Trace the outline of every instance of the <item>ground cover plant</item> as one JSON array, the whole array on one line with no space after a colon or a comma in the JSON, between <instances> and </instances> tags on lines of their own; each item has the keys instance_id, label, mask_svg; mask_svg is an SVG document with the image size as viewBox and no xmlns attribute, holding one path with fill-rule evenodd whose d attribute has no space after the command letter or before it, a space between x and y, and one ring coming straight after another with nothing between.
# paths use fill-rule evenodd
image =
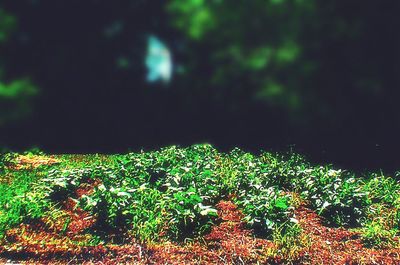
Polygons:
<instances>
[{"instance_id":1,"label":"ground cover plant","mask_svg":"<svg viewBox=\"0 0 400 265\"><path fill-rule=\"evenodd\" d=\"M112 155L47 155L37 151L22 154L2 153L0 163L0 246L2 259L32 262L114 262L148 264L154 263L245 264L249 263L340 264L344 263L361 264L395 264L400 262L399 228L400 214L400 185L398 175L386 176L382 173L371 173L360 175L330 166L312 165L297 153L277 154L264 152L256 155L235 149L228 153L220 152L210 145L205 144L182 148L173 146L154 151Z\"/></svg>"}]
</instances>

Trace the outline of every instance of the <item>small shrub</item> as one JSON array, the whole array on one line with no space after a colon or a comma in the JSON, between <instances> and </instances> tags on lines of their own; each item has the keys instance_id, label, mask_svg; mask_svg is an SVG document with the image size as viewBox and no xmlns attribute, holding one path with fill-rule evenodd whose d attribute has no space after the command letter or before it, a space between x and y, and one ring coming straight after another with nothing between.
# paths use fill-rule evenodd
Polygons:
<instances>
[{"instance_id":1,"label":"small shrub","mask_svg":"<svg viewBox=\"0 0 400 265\"><path fill-rule=\"evenodd\" d=\"M273 242L275 243L275 247L270 251L269 255L275 257L279 257L289 263L300 259L301 254L311 246L311 240L303 231L300 226L296 223L291 222L289 223L285 223L279 226L275 226L272 235Z\"/></svg>"},{"instance_id":2,"label":"small shrub","mask_svg":"<svg viewBox=\"0 0 400 265\"><path fill-rule=\"evenodd\" d=\"M394 239L398 231L397 229L389 229L385 226L383 221L378 219L379 220L374 220L370 221L361 229L361 233L362 239L365 245L369 247L376 247L378 248L393 247L400 242Z\"/></svg>"}]
</instances>

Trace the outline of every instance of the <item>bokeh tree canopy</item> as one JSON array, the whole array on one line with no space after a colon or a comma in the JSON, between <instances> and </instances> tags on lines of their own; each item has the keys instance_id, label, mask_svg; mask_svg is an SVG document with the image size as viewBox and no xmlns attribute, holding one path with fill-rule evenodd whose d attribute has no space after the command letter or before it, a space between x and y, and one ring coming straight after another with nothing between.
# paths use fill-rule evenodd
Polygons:
<instances>
[{"instance_id":1,"label":"bokeh tree canopy","mask_svg":"<svg viewBox=\"0 0 400 265\"><path fill-rule=\"evenodd\" d=\"M388 163L395 166L397 160L390 155L399 148L400 118L397 101L400 94L400 69L398 1L314 0L177 0L165 1L123 0L118 2L65 0L6 1L1 3L0 22L0 44L4 52L0 57L2 71L0 77L0 117L5 135L1 143L21 147L34 143L50 150L68 151L119 151L127 148L156 147L172 143L189 144L200 142L211 142L222 148L238 146L256 150L269 147L286 148L291 144L296 144L309 154L322 157L325 151L331 155L326 160L355 161L356 156L362 165ZM146 47L149 36L157 38L171 56L174 69L170 84L146 83ZM17 126L4 125L6 120L16 119L26 113L33 106L34 110L28 120L20 120ZM40 95L30 81L20 77L30 77L40 89ZM30 136L26 138L25 131L30 131Z\"/></svg>"},{"instance_id":2,"label":"bokeh tree canopy","mask_svg":"<svg viewBox=\"0 0 400 265\"><path fill-rule=\"evenodd\" d=\"M210 75L200 77L208 83L201 85L215 87L220 90L214 95L224 99L228 89L239 96L232 100L243 100L243 96L249 100L257 99L266 101L270 106L280 106L291 112L300 110L309 91L301 91L299 87L304 88L304 82L308 77L313 68L313 62L301 57L304 49L301 37L307 31L307 27L311 25L315 10L313 1L197 1L199 0L185 1L176 0L169 3L167 9L172 15L172 24L184 33L194 47L190 50L195 53L192 64L206 64ZM200 53L207 56L201 57L195 55ZM297 22L304 19L303 23Z\"/></svg>"},{"instance_id":3,"label":"bokeh tree canopy","mask_svg":"<svg viewBox=\"0 0 400 265\"><path fill-rule=\"evenodd\" d=\"M176 0L168 2L167 9L171 16L172 24L184 34L190 46L189 50L190 66L189 72L191 83L195 78L200 89L215 89L214 95L226 100L226 94L235 94L232 104L236 105L244 100L263 100L268 106L279 107L293 117L295 122L307 121L312 122L328 119L336 123L342 122L349 113L365 111L370 114L371 102L381 103L390 97L390 86L399 85L398 80L393 74L392 69L398 69L398 63L392 56L398 57L398 39L394 31L395 6L393 1L376 2L368 1L360 5L355 1L333 1L273 0L233 1ZM375 115L361 115L359 117L367 116L373 120Z\"/></svg>"},{"instance_id":4,"label":"bokeh tree canopy","mask_svg":"<svg viewBox=\"0 0 400 265\"><path fill-rule=\"evenodd\" d=\"M36 95L37 91L36 87L27 79L18 79L7 81L4 62L2 62L0 56L0 127L10 121L19 119L28 114L31 110L31 100L34 95ZM17 21L15 17L7 13L2 9L0 9L0 47L5 44L16 27Z\"/></svg>"}]
</instances>

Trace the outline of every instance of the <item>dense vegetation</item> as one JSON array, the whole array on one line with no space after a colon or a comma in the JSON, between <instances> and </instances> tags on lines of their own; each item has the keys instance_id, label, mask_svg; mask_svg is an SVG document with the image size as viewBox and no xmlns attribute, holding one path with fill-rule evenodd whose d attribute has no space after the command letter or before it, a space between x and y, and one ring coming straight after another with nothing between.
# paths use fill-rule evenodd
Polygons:
<instances>
[{"instance_id":1,"label":"dense vegetation","mask_svg":"<svg viewBox=\"0 0 400 265\"><path fill-rule=\"evenodd\" d=\"M210 227L218 222L216 204L222 200L232 200L244 214L244 220L255 232L258 237L274 239L279 231L280 236L296 231L298 221L293 211L303 200L312 209L324 217L329 225L353 228L361 232L364 242L373 247L393 246L399 230L400 188L397 176L386 176L376 173L359 176L345 170L335 169L331 166L312 166L300 156L292 153L283 155L268 153L256 155L235 149L228 153L221 153L209 145L196 145L186 148L173 146L156 151L105 156L99 155L76 156L70 155L58 156L58 164L17 168L17 154L6 153L1 156L0 203L0 235L4 239L5 232L21 223L28 223L38 218L44 217L55 222L60 216L60 202L71 195L72 191L84 183L93 183L93 191L77 199L78 206L97 217L95 226L88 231L92 235L86 244L94 244L106 239L105 235L110 231L124 231L141 242L152 242L165 239L179 241L189 238L197 238L210 231ZM64 218L63 225L67 228L69 220Z\"/></svg>"}]
</instances>

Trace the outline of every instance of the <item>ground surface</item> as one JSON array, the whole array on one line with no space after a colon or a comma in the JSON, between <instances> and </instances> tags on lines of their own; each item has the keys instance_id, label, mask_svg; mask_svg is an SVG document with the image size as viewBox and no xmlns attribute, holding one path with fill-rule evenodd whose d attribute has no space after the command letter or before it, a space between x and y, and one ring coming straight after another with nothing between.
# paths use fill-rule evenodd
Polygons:
<instances>
[{"instance_id":1,"label":"ground surface","mask_svg":"<svg viewBox=\"0 0 400 265\"><path fill-rule=\"evenodd\" d=\"M67 198L60 202L60 220L48 220L42 218L28 223L24 223L6 232L6 240L0 247L0 263L5 264L82 264L119 264L123 263L134 264L400 264L400 248L371 248L364 245L358 232L350 229L329 227L325 225L322 218L309 208L305 200L298 203L293 215L302 229L302 233L290 247L283 240L279 242L255 237L252 230L248 229L243 221L243 214L231 200L221 200L216 206L218 213L218 221L207 234L200 238L180 243L164 240L157 243L146 244L138 242L123 231L110 231L108 243L94 244L90 246L78 242L87 242L89 236L84 232L96 225L96 217L78 207L76 201L83 196L92 194L94 188L102 182L95 179L80 184ZM20 156L15 166L17 170L28 167L37 167L43 164L57 163L57 158L33 157Z\"/></svg>"}]
</instances>

